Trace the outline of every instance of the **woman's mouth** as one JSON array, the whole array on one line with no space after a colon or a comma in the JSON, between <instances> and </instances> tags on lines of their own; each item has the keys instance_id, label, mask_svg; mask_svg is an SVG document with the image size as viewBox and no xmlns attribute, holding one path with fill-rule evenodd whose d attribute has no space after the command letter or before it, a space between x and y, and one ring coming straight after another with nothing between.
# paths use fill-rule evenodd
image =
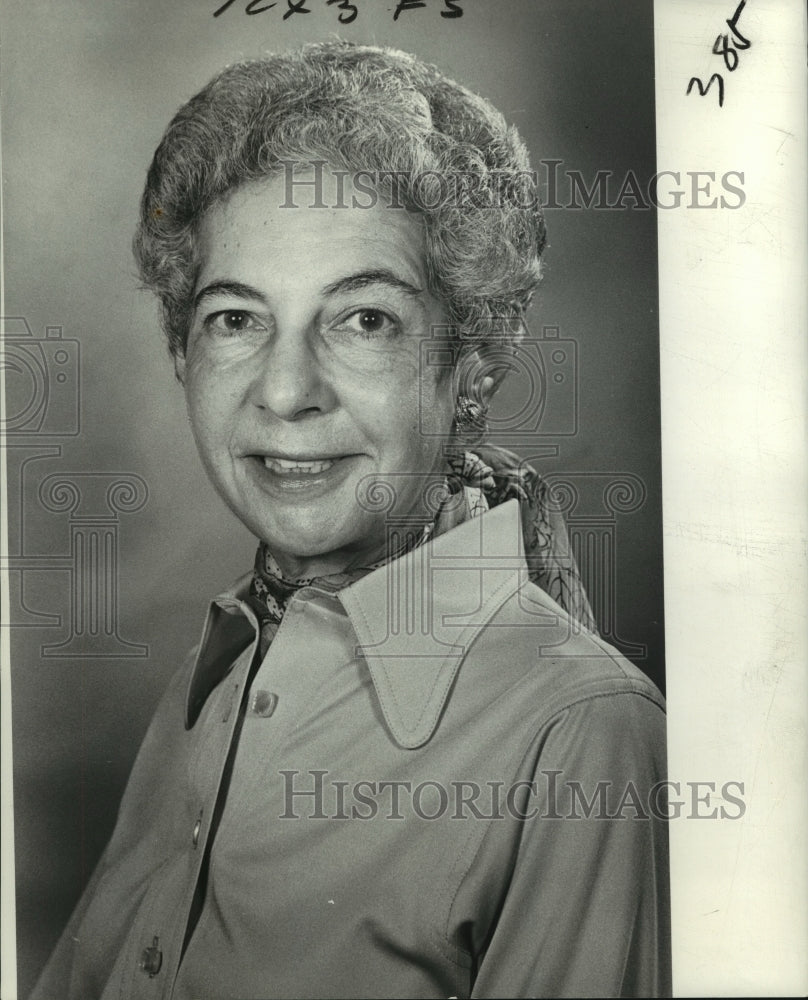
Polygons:
<instances>
[{"instance_id":1,"label":"woman's mouth","mask_svg":"<svg viewBox=\"0 0 808 1000\"><path fill-rule=\"evenodd\" d=\"M309 457L284 457L263 453L252 453L249 465L255 472L256 480L264 491L268 491L278 500L296 495L311 500L339 488L356 470L362 456L355 454Z\"/></svg>"},{"instance_id":2,"label":"woman's mouth","mask_svg":"<svg viewBox=\"0 0 808 1000\"><path fill-rule=\"evenodd\" d=\"M297 476L302 475L316 475L327 471L334 466L338 458L312 460L284 459L267 456L263 456L263 461L266 468L279 475Z\"/></svg>"}]
</instances>

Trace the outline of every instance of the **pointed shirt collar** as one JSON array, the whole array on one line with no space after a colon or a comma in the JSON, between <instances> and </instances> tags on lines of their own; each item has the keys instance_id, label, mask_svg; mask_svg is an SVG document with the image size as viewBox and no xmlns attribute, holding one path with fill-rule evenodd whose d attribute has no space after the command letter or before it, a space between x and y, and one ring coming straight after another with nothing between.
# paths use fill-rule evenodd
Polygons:
<instances>
[{"instance_id":1,"label":"pointed shirt collar","mask_svg":"<svg viewBox=\"0 0 808 1000\"><path fill-rule=\"evenodd\" d=\"M341 602L357 638L356 653L366 661L388 728L399 746L412 750L429 741L436 729L459 668L474 639L498 609L527 578L518 502L513 499L462 523L370 573L335 594L321 596ZM186 728L192 728L209 694L248 646L257 644L258 622L245 601L251 577L249 573L212 602L189 684L185 713ZM291 601L307 599L303 591Z\"/></svg>"}]
</instances>

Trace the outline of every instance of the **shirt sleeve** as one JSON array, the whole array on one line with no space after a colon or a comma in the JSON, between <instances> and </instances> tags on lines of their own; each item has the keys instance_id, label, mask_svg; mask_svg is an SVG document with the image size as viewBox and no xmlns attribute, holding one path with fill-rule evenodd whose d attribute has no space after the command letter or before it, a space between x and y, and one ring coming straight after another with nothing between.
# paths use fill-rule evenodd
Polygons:
<instances>
[{"instance_id":1,"label":"shirt sleeve","mask_svg":"<svg viewBox=\"0 0 808 1000\"><path fill-rule=\"evenodd\" d=\"M193 649L171 679L154 714L138 753L119 807L115 829L57 944L30 995L29 1000L62 1000L66 998L86 1000L101 993L103 986L94 981L107 975L114 959L126 911L124 907L110 914L107 926L108 936L104 941L87 940L82 928L88 911L113 862L143 839L145 832L159 815L160 809L155 803L155 790L170 785L166 778L167 763L176 751L171 737L182 731L182 711L189 670L197 651ZM105 945L110 953L106 964L96 960Z\"/></svg>"},{"instance_id":2,"label":"shirt sleeve","mask_svg":"<svg viewBox=\"0 0 808 1000\"><path fill-rule=\"evenodd\" d=\"M664 997L671 993L668 852L664 794L665 760L664 713L656 702L636 691L586 698L557 714L543 730L524 761L521 774L523 796L514 798L512 810L530 818L510 820L505 886L484 940L478 941L471 997ZM502 867L503 829L489 830L468 876L486 865L485 854L497 851Z\"/></svg>"}]
</instances>

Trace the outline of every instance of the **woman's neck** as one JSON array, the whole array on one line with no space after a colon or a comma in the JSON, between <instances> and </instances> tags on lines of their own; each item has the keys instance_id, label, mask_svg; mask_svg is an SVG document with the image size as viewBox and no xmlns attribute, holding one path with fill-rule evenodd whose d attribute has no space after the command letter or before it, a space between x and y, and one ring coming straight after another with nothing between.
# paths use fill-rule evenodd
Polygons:
<instances>
[{"instance_id":1,"label":"woman's neck","mask_svg":"<svg viewBox=\"0 0 808 1000\"><path fill-rule=\"evenodd\" d=\"M267 548L278 567L284 580L290 583L298 583L313 579L355 572L356 570L375 568L413 548L423 540L428 524L415 527L409 527L404 531L397 530L388 532L388 537L373 545L334 551L322 555L302 556L288 553L274 547Z\"/></svg>"}]
</instances>

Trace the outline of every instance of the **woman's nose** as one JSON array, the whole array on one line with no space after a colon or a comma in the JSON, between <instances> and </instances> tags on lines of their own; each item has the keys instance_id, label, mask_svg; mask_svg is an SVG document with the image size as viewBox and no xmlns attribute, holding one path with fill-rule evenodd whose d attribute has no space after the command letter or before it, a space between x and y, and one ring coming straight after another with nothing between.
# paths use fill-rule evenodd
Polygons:
<instances>
[{"instance_id":1,"label":"woman's nose","mask_svg":"<svg viewBox=\"0 0 808 1000\"><path fill-rule=\"evenodd\" d=\"M295 420L309 413L326 412L333 406L335 394L321 367L311 342L309 331L295 326L284 330L277 330L256 362L257 366L251 386L251 402L260 409L270 411L280 419L288 421Z\"/></svg>"}]
</instances>

